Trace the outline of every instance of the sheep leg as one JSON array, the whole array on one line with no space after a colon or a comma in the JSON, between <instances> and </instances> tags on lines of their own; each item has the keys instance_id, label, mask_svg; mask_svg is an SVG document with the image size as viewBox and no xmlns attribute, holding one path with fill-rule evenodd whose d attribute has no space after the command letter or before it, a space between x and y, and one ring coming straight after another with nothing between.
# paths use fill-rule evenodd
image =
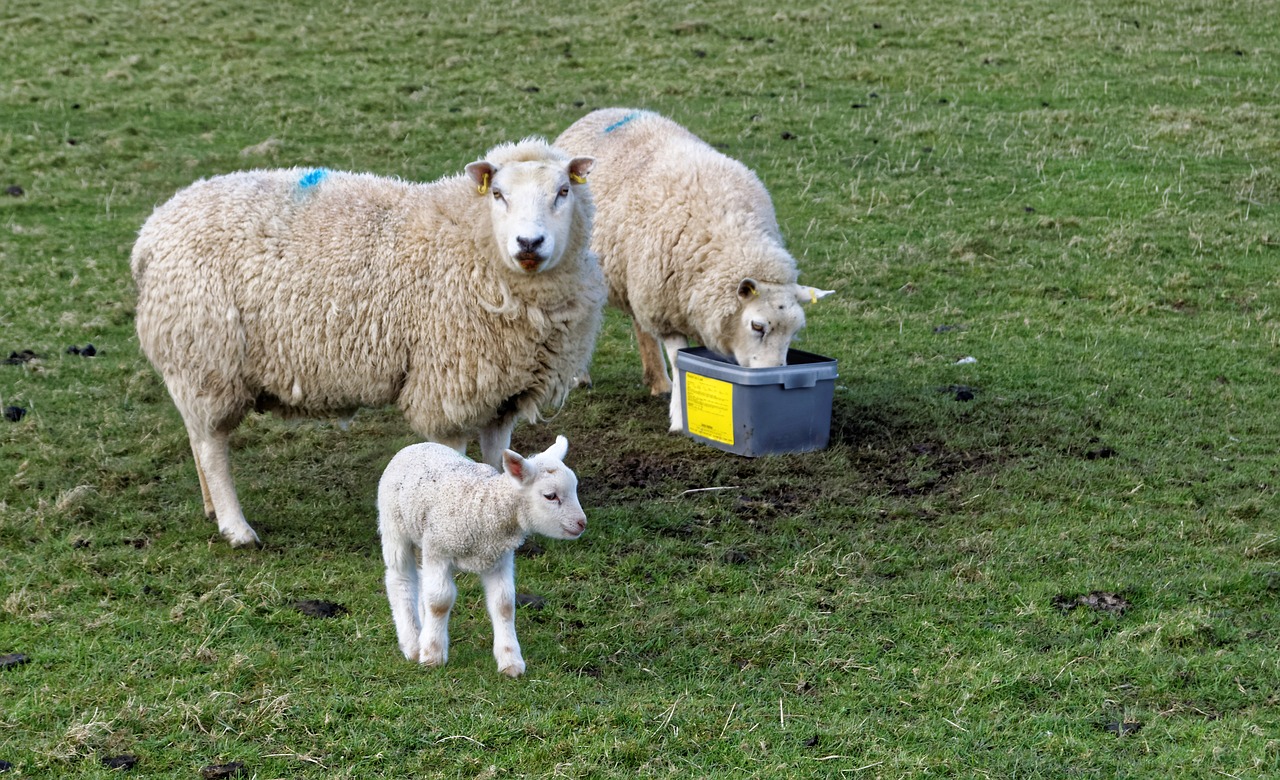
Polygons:
<instances>
[{"instance_id":1,"label":"sheep leg","mask_svg":"<svg viewBox=\"0 0 1280 780\"><path fill-rule=\"evenodd\" d=\"M216 522L216 513L209 490L207 480L202 466L200 460L199 451L195 440L189 436L195 466L201 490L204 512L207 519Z\"/></svg>"},{"instance_id":2,"label":"sheep leg","mask_svg":"<svg viewBox=\"0 0 1280 780\"><path fill-rule=\"evenodd\" d=\"M407 659L415 662L419 660L419 634L421 629L417 614L420 584L418 565L413 546L403 539L392 537L386 533L383 540L383 554L386 567L385 583L400 649Z\"/></svg>"},{"instance_id":3,"label":"sheep leg","mask_svg":"<svg viewBox=\"0 0 1280 780\"><path fill-rule=\"evenodd\" d=\"M418 570L419 580L419 623L421 628L418 640L419 662L426 666L442 666L447 662L449 645L448 624L450 613L456 599L456 585L454 581L452 567L448 562L424 559Z\"/></svg>"},{"instance_id":4,"label":"sheep leg","mask_svg":"<svg viewBox=\"0 0 1280 780\"><path fill-rule=\"evenodd\" d=\"M206 495L206 515L211 506L220 531L233 547L240 547L261 544L259 537L245 519L236 492L231 472L230 459L229 432L216 430L206 435L191 432L188 428L198 473L202 476L202 490Z\"/></svg>"},{"instance_id":5,"label":"sheep leg","mask_svg":"<svg viewBox=\"0 0 1280 780\"><path fill-rule=\"evenodd\" d=\"M508 551L491 570L480 575L486 597L486 605L494 630L493 652L499 671L509 677L516 678L523 674L526 668L516 634L515 617L514 552Z\"/></svg>"},{"instance_id":6,"label":"sheep leg","mask_svg":"<svg viewBox=\"0 0 1280 780\"><path fill-rule=\"evenodd\" d=\"M665 336L663 341L674 378L671 385L670 420L670 432L682 432L684 425L684 412L682 398L676 365L677 352L688 346L688 339L681 335Z\"/></svg>"},{"instance_id":7,"label":"sheep leg","mask_svg":"<svg viewBox=\"0 0 1280 780\"><path fill-rule=\"evenodd\" d=\"M510 447L511 438L516 422L516 418L514 414L491 423L480 430L479 439L482 458L485 463L500 471L503 467L502 458L503 451Z\"/></svg>"},{"instance_id":8,"label":"sheep leg","mask_svg":"<svg viewBox=\"0 0 1280 780\"><path fill-rule=\"evenodd\" d=\"M641 329L640 325L635 323L634 328L641 359L643 371L643 380L653 396L661 395L671 391L671 383L662 351L658 344L657 339L649 333Z\"/></svg>"}]
</instances>

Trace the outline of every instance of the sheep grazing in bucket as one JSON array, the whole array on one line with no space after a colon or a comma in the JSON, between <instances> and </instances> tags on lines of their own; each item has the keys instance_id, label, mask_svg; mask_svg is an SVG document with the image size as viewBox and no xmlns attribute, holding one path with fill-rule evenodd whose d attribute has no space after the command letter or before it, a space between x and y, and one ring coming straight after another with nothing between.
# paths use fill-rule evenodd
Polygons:
<instances>
[{"instance_id":1,"label":"sheep grazing in bucket","mask_svg":"<svg viewBox=\"0 0 1280 780\"><path fill-rule=\"evenodd\" d=\"M429 443L413 445L400 451L387 466L378 487L378 517L386 572L385 583L400 648L407 659L429 666L445 665L448 655L448 620L456 598L455 571L479 574L494 632L493 652L500 672L514 678L522 675L526 668L515 631L514 550L532 533L559 539L577 539L586 529L586 518L577 496L577 477L563 462L569 444L561 435L547 451L527 459L510 450L503 452L503 470L475 463L445 446Z\"/></svg>"},{"instance_id":2,"label":"sheep grazing in bucket","mask_svg":"<svg viewBox=\"0 0 1280 780\"><path fill-rule=\"evenodd\" d=\"M363 174L301 169L248 171L198 181L156 209L140 230L130 263L138 291L137 330L142 349L162 377L187 428L207 513L234 547L259 543L259 537L244 519L232 479L228 438L250 409L306 416L345 415L360 407L397 404L415 433L461 451L478 436L484 461L498 467L517 419L537 420L542 407L560 405L589 364L605 301L604 277L588 245L594 207L585 179L594 162L588 157L569 157L538 138L496 147L461 173L426 185Z\"/></svg>"},{"instance_id":3,"label":"sheep grazing in bucket","mask_svg":"<svg viewBox=\"0 0 1280 780\"><path fill-rule=\"evenodd\" d=\"M611 302L633 318L646 383L655 396L671 390L670 425L672 432L683 428L683 411L678 384L670 381L660 342L674 371L677 351L688 346L690 338L747 368L784 366L791 341L805 323L803 307L832 292L798 284L796 262L784 247L771 200L759 178L740 162L727 157L673 121L652 112L615 108L594 111L573 124L554 142L561 149L594 157L601 165L591 184L598 204L591 242L603 265Z\"/></svg>"}]
</instances>

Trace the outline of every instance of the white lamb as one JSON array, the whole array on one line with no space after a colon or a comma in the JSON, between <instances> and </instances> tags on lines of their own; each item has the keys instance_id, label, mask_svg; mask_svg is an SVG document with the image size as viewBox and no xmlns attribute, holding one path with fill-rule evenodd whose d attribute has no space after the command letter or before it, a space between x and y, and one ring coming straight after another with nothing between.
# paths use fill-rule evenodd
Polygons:
<instances>
[{"instance_id":1,"label":"white lamb","mask_svg":"<svg viewBox=\"0 0 1280 780\"><path fill-rule=\"evenodd\" d=\"M658 341L662 342L674 372L677 350L688 346L690 338L748 368L784 366L792 338L806 322L802 306L832 292L797 284L796 262L784 247L770 197L758 177L743 164L724 155L670 119L648 111L614 108L594 111L571 125L554 143L561 149L594 157L601 164L592 184L598 206L591 241L604 269L611 302L633 318L646 383L655 396L671 390L670 422L672 432L682 429L683 410L678 386L672 386Z\"/></svg>"},{"instance_id":2,"label":"white lamb","mask_svg":"<svg viewBox=\"0 0 1280 780\"><path fill-rule=\"evenodd\" d=\"M527 459L508 449L503 454L503 471L474 462L447 447L431 443L412 445L398 452L385 470L378 487L379 526L386 569L385 582L400 647L407 659L429 666L445 665L448 655L448 621L456 596L455 571L479 574L494 632L493 652L500 672L518 678L526 669L515 631L514 550L532 533L559 539L577 539L586 529L586 517L576 495L577 477L563 462L569 444L562 435L547 451Z\"/></svg>"},{"instance_id":3,"label":"white lamb","mask_svg":"<svg viewBox=\"0 0 1280 780\"><path fill-rule=\"evenodd\" d=\"M541 406L562 404L576 377L585 373L602 319L605 289L599 263L588 247L594 206L585 179L594 162L588 157L569 157L537 138L496 147L460 174L426 185L361 174L302 169L242 172L196 182L159 207L142 228L130 261L138 289L137 330L142 349L162 376L187 428L207 513L234 547L260 542L240 509L230 469L228 437L251 408L305 416L347 414L358 407L397 404L417 434L461 450L478 435L485 462L498 466L517 419L537 420Z\"/></svg>"}]
</instances>

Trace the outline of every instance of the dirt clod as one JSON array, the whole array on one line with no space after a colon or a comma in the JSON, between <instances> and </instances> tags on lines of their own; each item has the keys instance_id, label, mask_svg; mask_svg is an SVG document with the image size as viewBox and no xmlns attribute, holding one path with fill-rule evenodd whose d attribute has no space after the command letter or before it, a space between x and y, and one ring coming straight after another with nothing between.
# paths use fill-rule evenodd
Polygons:
<instances>
[{"instance_id":1,"label":"dirt clod","mask_svg":"<svg viewBox=\"0 0 1280 780\"><path fill-rule=\"evenodd\" d=\"M130 754L122 754L113 756L104 756L101 760L102 765L110 769L118 769L127 771L133 769L138 762L138 757Z\"/></svg>"},{"instance_id":2,"label":"dirt clod","mask_svg":"<svg viewBox=\"0 0 1280 780\"><path fill-rule=\"evenodd\" d=\"M1118 615L1126 611L1132 605L1121 595L1103 591L1094 591L1086 595L1078 595L1074 596L1062 595L1055 596L1052 601L1053 606L1064 612L1070 611L1080 606L1084 606L1096 611L1106 612Z\"/></svg>"},{"instance_id":3,"label":"dirt clod","mask_svg":"<svg viewBox=\"0 0 1280 780\"><path fill-rule=\"evenodd\" d=\"M28 663L30 659L25 654L19 653L13 653L0 656L0 669L6 669L16 667Z\"/></svg>"},{"instance_id":4,"label":"dirt clod","mask_svg":"<svg viewBox=\"0 0 1280 780\"><path fill-rule=\"evenodd\" d=\"M547 602L545 598L534 594L521 593L517 593L515 599L516 607L536 611L544 608Z\"/></svg>"},{"instance_id":5,"label":"dirt clod","mask_svg":"<svg viewBox=\"0 0 1280 780\"><path fill-rule=\"evenodd\" d=\"M321 600L302 600L294 603L294 608L308 617L323 618L332 618L349 612L345 606L332 602Z\"/></svg>"},{"instance_id":6,"label":"dirt clod","mask_svg":"<svg viewBox=\"0 0 1280 780\"><path fill-rule=\"evenodd\" d=\"M1135 733L1141 729L1145 724L1137 721L1114 721L1103 724L1103 729L1118 736L1124 736Z\"/></svg>"},{"instance_id":7,"label":"dirt clod","mask_svg":"<svg viewBox=\"0 0 1280 780\"><path fill-rule=\"evenodd\" d=\"M238 761L234 761L223 764L210 765L202 768L199 773L204 780L226 780L226 779L240 776L245 773L245 768L243 763Z\"/></svg>"}]
</instances>

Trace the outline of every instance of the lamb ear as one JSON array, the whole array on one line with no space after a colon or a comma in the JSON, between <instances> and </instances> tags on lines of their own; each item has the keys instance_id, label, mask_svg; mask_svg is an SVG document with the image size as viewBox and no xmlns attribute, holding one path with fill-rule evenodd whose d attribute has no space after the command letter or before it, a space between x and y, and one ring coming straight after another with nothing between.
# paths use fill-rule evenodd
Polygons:
<instances>
[{"instance_id":1,"label":"lamb ear","mask_svg":"<svg viewBox=\"0 0 1280 780\"><path fill-rule=\"evenodd\" d=\"M477 193L481 195L487 194L490 185L498 169L492 164L485 160L479 160L468 164L465 168L466 172L477 185Z\"/></svg>"},{"instance_id":2,"label":"lamb ear","mask_svg":"<svg viewBox=\"0 0 1280 780\"><path fill-rule=\"evenodd\" d=\"M741 282L738 288L737 293L740 298L745 300L751 297L758 295L757 282L751 278L744 278Z\"/></svg>"},{"instance_id":3,"label":"lamb ear","mask_svg":"<svg viewBox=\"0 0 1280 780\"><path fill-rule=\"evenodd\" d=\"M570 179L574 184L586 184L586 177L594 167L595 161L593 157L585 157L575 157L569 162L568 171Z\"/></svg>"},{"instance_id":4,"label":"lamb ear","mask_svg":"<svg viewBox=\"0 0 1280 780\"><path fill-rule=\"evenodd\" d=\"M503 451L503 469L505 473L513 478L520 483L524 483L529 472L527 461L519 454L512 450L508 449Z\"/></svg>"},{"instance_id":5,"label":"lamb ear","mask_svg":"<svg viewBox=\"0 0 1280 780\"><path fill-rule=\"evenodd\" d=\"M816 288L803 285L797 285L796 294L796 298L797 302L802 304L811 303L816 303L819 299L835 292L834 290L823 290Z\"/></svg>"},{"instance_id":6,"label":"lamb ear","mask_svg":"<svg viewBox=\"0 0 1280 780\"><path fill-rule=\"evenodd\" d=\"M553 445L546 450L544 454L557 460L563 461L568 452L568 440L562 435L558 435Z\"/></svg>"}]
</instances>

